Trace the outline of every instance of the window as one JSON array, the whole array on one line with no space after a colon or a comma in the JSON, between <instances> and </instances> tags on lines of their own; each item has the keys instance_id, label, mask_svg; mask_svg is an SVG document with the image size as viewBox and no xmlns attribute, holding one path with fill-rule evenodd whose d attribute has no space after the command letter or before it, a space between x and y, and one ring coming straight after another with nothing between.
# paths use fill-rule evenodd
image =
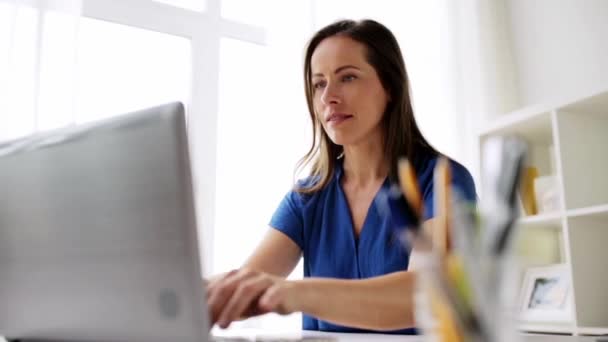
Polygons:
<instances>
[{"instance_id":1,"label":"window","mask_svg":"<svg viewBox=\"0 0 608 342\"><path fill-rule=\"evenodd\" d=\"M33 8L25 7L18 10L14 7L0 1L0 24L2 28L0 32L0 51L9 52L0 54L0 75L6 75L0 78L0 129L0 140L7 140L28 134L34 129L35 123L34 113L35 109L35 91L37 87L37 77L35 67L37 60L37 30L39 10Z\"/></svg>"},{"instance_id":2,"label":"window","mask_svg":"<svg viewBox=\"0 0 608 342\"><path fill-rule=\"evenodd\" d=\"M226 19L257 26L267 26L272 18L277 14L276 10L277 2L278 0L258 0L254 1L248 0L221 0L221 16Z\"/></svg>"},{"instance_id":3,"label":"window","mask_svg":"<svg viewBox=\"0 0 608 342\"><path fill-rule=\"evenodd\" d=\"M74 106L76 102L76 92L77 58L78 52L77 39L78 17L73 15L55 11L45 11L41 40L39 86L37 110L36 130L46 130L68 125L74 122Z\"/></svg>"},{"instance_id":4,"label":"window","mask_svg":"<svg viewBox=\"0 0 608 342\"><path fill-rule=\"evenodd\" d=\"M241 8L242 13L250 12L252 18L266 18L263 23L266 31L266 41L265 45L248 43L241 40L222 38L220 43L218 123L217 124L216 211L212 273L219 273L241 266L267 232L270 219L282 198L292 188L294 167L310 146L312 135L305 99L302 75L304 47L309 37L311 28L310 1L290 1L266 0L264 4L272 5L272 10L251 5L247 10ZM242 327L277 327L298 329L301 325L301 314L292 314L288 318L271 315L236 323ZM290 278L301 278L304 272L301 262L291 274ZM239 2L223 0L224 5L235 4ZM233 12L232 19L239 16Z\"/></svg>"},{"instance_id":5,"label":"window","mask_svg":"<svg viewBox=\"0 0 608 342\"><path fill-rule=\"evenodd\" d=\"M213 273L222 272L241 266L266 233L270 219L282 198L291 189L294 179L294 169L297 162L307 151L313 138L305 100L302 75L303 49L309 34L309 17L295 15L308 7L303 2L298 6L288 2L276 10L275 17L267 23L268 41L267 45L258 45L224 37L220 42L219 99L217 136L216 199L215 250ZM294 277L302 277L302 269L298 268L293 272ZM289 23L293 29L284 30Z\"/></svg>"},{"instance_id":6,"label":"window","mask_svg":"<svg viewBox=\"0 0 608 342\"><path fill-rule=\"evenodd\" d=\"M84 122L98 119L172 101L180 101L187 105L190 101L191 77L191 51L190 40L172 35L86 18L82 18L80 25L78 60L78 84L80 89L78 99L77 122Z\"/></svg>"},{"instance_id":7,"label":"window","mask_svg":"<svg viewBox=\"0 0 608 342\"><path fill-rule=\"evenodd\" d=\"M215 153L207 153L216 149L217 98L220 38L224 36L242 41L263 42L265 33L262 28L249 26L236 19L227 23L220 18L221 0L165 0L159 1L123 0L116 2L101 0L72 0L53 2L19 2L0 0L0 75L0 140L7 140L43 130L92 121L169 101L179 100L187 105L192 148L191 158L194 166L195 190L200 209L205 212L199 223L202 235L212 237L215 224L215 185L216 166ZM210 271L212 261L211 248L203 248L205 269ZM217 10L206 12L207 8Z\"/></svg>"},{"instance_id":8,"label":"window","mask_svg":"<svg viewBox=\"0 0 608 342\"><path fill-rule=\"evenodd\" d=\"M202 12L206 9L206 0L153 0L157 2L163 3L177 7L188 9L195 11Z\"/></svg>"}]
</instances>

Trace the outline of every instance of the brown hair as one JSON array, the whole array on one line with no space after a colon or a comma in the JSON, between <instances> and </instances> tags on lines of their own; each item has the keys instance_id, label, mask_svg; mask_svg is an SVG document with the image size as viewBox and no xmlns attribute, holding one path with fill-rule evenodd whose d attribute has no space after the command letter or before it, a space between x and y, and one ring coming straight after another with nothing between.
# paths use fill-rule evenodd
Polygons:
<instances>
[{"instance_id":1,"label":"brown hair","mask_svg":"<svg viewBox=\"0 0 608 342\"><path fill-rule=\"evenodd\" d=\"M439 154L424 138L418 127L413 114L409 83L404 61L397 40L388 28L373 20L354 21L350 20L341 20L327 26L318 31L310 40L306 49L304 65L304 77L306 98L313 129L313 140L311 148L299 162L296 170L300 170L312 162L311 176L317 180L309 186L296 186L295 190L301 193L311 194L325 187L333 176L338 157L343 151L342 147L333 143L322 127L321 123L315 114L313 103L313 87L311 77L311 58L316 48L324 39L334 36L346 36L366 46L367 53L366 57L367 61L376 71L384 88L390 93L390 99L382 120L383 132L383 141L385 157L390 163L389 178L395 182L397 178L397 164L399 158L406 157L411 160L416 160L421 151L435 155Z\"/></svg>"}]
</instances>

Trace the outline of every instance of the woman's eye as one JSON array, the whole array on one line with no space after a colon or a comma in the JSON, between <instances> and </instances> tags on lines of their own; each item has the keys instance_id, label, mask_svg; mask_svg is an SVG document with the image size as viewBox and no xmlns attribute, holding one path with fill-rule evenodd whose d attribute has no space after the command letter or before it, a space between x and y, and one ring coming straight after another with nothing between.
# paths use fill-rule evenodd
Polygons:
<instances>
[{"instance_id":1,"label":"woman's eye","mask_svg":"<svg viewBox=\"0 0 608 342\"><path fill-rule=\"evenodd\" d=\"M319 81L321 82L314 83L313 86L314 89L321 89L325 86L325 82L323 81Z\"/></svg>"},{"instance_id":2,"label":"woman's eye","mask_svg":"<svg viewBox=\"0 0 608 342\"><path fill-rule=\"evenodd\" d=\"M346 75L342 77L342 81L347 82L349 82L355 80L357 77L354 75Z\"/></svg>"}]
</instances>

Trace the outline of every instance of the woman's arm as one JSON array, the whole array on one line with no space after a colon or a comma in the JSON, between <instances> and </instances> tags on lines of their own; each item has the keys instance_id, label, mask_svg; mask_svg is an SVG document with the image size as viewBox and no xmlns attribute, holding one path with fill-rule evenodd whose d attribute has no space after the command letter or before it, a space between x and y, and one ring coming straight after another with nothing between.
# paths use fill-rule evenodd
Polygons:
<instances>
[{"instance_id":1,"label":"woman's arm","mask_svg":"<svg viewBox=\"0 0 608 342\"><path fill-rule=\"evenodd\" d=\"M414 296L416 276L415 270L421 267L423 255L429 252L432 246L422 241L414 241L414 247L410 254L408 271L397 272L382 276L361 280L351 280L320 278L310 278L288 282L279 282L268 288L259 300L260 312L268 312L272 311L280 313L303 312L320 319L342 325L374 330L393 330L413 327L415 323L414 310ZM426 242L433 241L434 228L438 224L436 219L432 218L423 222L421 233L430 239Z\"/></svg>"},{"instance_id":2,"label":"woman's arm","mask_svg":"<svg viewBox=\"0 0 608 342\"><path fill-rule=\"evenodd\" d=\"M323 320L329 321L337 324L375 330L393 330L411 327L415 326L414 311L415 270L421 267L421 259L423 254L428 253L431 246L421 241L415 241L414 248L410 254L410 260L407 272L397 272L382 276L361 280L351 280L312 278L290 282L286 284L270 288L260 300L260 306L265 311L292 312L300 311ZM423 222L422 232L432 241L434 227L437 223L436 219L430 219Z\"/></svg>"},{"instance_id":3,"label":"woman's arm","mask_svg":"<svg viewBox=\"0 0 608 342\"><path fill-rule=\"evenodd\" d=\"M294 281L285 285L286 289L283 295L269 291L260 299L261 307L272 312L282 300L285 312L291 312L300 311L320 319L347 326L376 330L393 330L414 327L414 301L415 273L404 271L362 280L349 280L312 278Z\"/></svg>"},{"instance_id":4,"label":"woman's arm","mask_svg":"<svg viewBox=\"0 0 608 342\"><path fill-rule=\"evenodd\" d=\"M300 259L302 253L300 248L293 240L283 233L276 229L270 228L260 244L244 264L243 268L259 271L285 278L293 271Z\"/></svg>"},{"instance_id":5,"label":"woman's arm","mask_svg":"<svg viewBox=\"0 0 608 342\"><path fill-rule=\"evenodd\" d=\"M243 317L270 312L285 314L300 311L315 317L342 325L377 330L391 330L412 327L414 323L413 295L415 284L415 272L409 271L397 272L378 277L360 280L353 280L322 278L310 278L287 282L280 270L284 261L264 257L263 249L254 253L246 265L251 267L232 272L222 281L214 292L216 296L212 302L213 323L217 322L221 327L226 328L230 323ZM419 267L416 259L418 247L411 253L409 270ZM424 222L425 234L432 234L433 219ZM282 236L298 249L297 245L287 237ZM265 273L265 270L274 270L274 275ZM422 246L421 252L429 248ZM268 261L271 265L265 266Z\"/></svg>"},{"instance_id":6,"label":"woman's arm","mask_svg":"<svg viewBox=\"0 0 608 342\"><path fill-rule=\"evenodd\" d=\"M393 273L378 277L360 280L351 280L324 278L309 278L301 280L289 281L257 271L243 269L229 275L222 286L231 289L229 298L225 299L214 319L222 328L226 328L234 321L242 317L273 312L284 314L295 312L302 312L327 321L342 325L377 330L394 330L414 326L413 302L415 282L415 273L407 271Z\"/></svg>"},{"instance_id":7,"label":"woman's arm","mask_svg":"<svg viewBox=\"0 0 608 342\"><path fill-rule=\"evenodd\" d=\"M263 272L285 278L291 273L297 264L302 254L299 246L283 233L270 227L264 238L241 268L246 268ZM224 278L229 272L214 275L205 280L205 284L212 284Z\"/></svg>"}]
</instances>

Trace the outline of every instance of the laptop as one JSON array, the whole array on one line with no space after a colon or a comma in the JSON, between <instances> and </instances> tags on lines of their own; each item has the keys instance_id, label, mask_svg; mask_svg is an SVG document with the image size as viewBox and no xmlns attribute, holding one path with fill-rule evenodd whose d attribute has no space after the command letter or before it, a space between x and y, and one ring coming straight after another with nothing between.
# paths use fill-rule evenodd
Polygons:
<instances>
[{"instance_id":1,"label":"laptop","mask_svg":"<svg viewBox=\"0 0 608 342\"><path fill-rule=\"evenodd\" d=\"M208 341L208 318L201 275L184 108L180 103L169 103L93 124L62 129L0 144L0 336L23 341L47 340L66 341Z\"/></svg>"}]
</instances>

